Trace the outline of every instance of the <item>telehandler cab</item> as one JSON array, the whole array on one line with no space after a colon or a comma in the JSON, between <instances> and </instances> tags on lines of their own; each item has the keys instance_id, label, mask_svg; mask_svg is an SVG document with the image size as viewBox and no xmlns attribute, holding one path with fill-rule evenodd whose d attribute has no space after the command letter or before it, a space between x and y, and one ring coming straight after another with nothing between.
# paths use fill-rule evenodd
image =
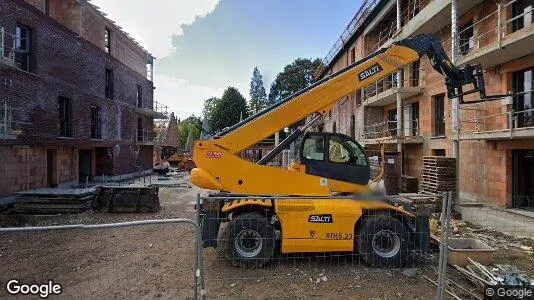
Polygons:
<instances>
[{"instance_id":1,"label":"telehandler cab","mask_svg":"<svg viewBox=\"0 0 534 300\"><path fill-rule=\"evenodd\" d=\"M481 67L467 65L460 69L450 62L440 42L433 35L423 34L411 39L401 40L319 81L295 94L219 133L211 139L195 141L193 159L197 167L191 171L191 182L201 188L220 191L204 200L200 207L203 247L221 247L226 256L236 265L249 268L260 267L271 259L278 245L281 253L326 252L356 252L368 263L375 266L402 266L414 250L425 251L428 246L429 224L427 216L420 217L388 203L384 196L373 194L370 188L370 168L368 158L359 143L350 137L339 133L310 132L306 131L315 121L329 112L337 100L382 78L417 60L423 55L427 54L434 69L444 76L449 98L459 97L461 101L463 95L478 92L485 98L484 84ZM307 117L308 121L291 134L256 164L240 158L237 154L287 126ZM265 165L291 143L295 143L299 155L297 161L287 169ZM228 223L221 234L222 238L217 240L222 221ZM463 92L462 87L469 84L475 85L471 91Z\"/></svg>"}]
</instances>

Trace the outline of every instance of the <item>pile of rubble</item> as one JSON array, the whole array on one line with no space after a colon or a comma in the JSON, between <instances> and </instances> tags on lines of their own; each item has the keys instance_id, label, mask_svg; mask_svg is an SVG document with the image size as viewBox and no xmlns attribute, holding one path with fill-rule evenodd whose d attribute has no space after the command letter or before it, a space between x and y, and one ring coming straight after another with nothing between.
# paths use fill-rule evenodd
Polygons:
<instances>
[{"instance_id":1,"label":"pile of rubble","mask_svg":"<svg viewBox=\"0 0 534 300\"><path fill-rule=\"evenodd\" d=\"M522 287L534 285L534 277L529 276L527 272L533 271L528 265L529 257L533 256L534 239L515 236L491 229L479 227L473 224L457 219L451 219L449 225L449 237L462 239L465 238L472 239L482 243L496 250L502 250L492 255L496 262L488 265L481 264L484 260L473 259L471 255L467 256L466 264L462 264L456 265L457 262L451 261L449 256L449 263L455 271L459 272L463 276L455 277L455 281L446 277L446 287L445 292L455 299L484 299L484 288L503 285L516 287L518 286ZM430 219L430 226L431 236L436 243L441 243L441 214L434 213ZM503 262L503 261L514 264L514 260L518 257L525 257L525 262L517 262L524 271L515 266ZM507 256L514 252L512 260ZM465 248L468 253L474 248ZM425 278L433 282L436 283L428 278Z\"/></svg>"},{"instance_id":2,"label":"pile of rubble","mask_svg":"<svg viewBox=\"0 0 534 300\"><path fill-rule=\"evenodd\" d=\"M468 259L470 263L465 267L466 268L455 265L454 266L457 270L467 277L471 282L477 286L484 287L484 285L502 285L525 286L530 286L534 285L534 279L529 276L525 271L521 271L516 267L504 264L494 264L490 266L485 266L469 258Z\"/></svg>"},{"instance_id":3,"label":"pile of rubble","mask_svg":"<svg viewBox=\"0 0 534 300\"><path fill-rule=\"evenodd\" d=\"M452 237L461 237L474 238L496 249L506 250L511 249L522 250L528 253L534 253L534 240L529 238L520 238L495 230L477 227L465 221L454 219L450 219L450 232ZM430 230L432 235L435 240L439 240L441 232L441 222L439 219L439 214L435 214L430 220Z\"/></svg>"}]
</instances>

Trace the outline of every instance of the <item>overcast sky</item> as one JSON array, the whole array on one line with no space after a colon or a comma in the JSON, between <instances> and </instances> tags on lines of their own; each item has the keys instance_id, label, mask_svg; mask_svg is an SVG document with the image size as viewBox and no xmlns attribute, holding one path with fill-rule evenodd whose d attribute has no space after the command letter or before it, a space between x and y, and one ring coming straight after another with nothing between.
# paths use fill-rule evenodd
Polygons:
<instances>
[{"instance_id":1,"label":"overcast sky","mask_svg":"<svg viewBox=\"0 0 534 300\"><path fill-rule=\"evenodd\" d=\"M267 91L276 74L282 70L284 66L299 57L317 58L324 57L357 9L361 1L357 0L150 0L90 0L96 5L156 57L154 78L156 89L155 100L165 104L181 118L194 114L200 116L204 100L213 96L220 96L226 87L235 86L248 100L250 80L254 66L258 66L264 78L265 87Z\"/></svg>"}]
</instances>

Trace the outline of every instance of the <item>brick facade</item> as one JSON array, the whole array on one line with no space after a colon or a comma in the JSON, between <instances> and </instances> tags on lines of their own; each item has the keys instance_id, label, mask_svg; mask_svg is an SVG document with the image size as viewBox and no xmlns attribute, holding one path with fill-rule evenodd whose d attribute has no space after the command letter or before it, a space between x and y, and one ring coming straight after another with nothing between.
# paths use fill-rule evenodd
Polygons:
<instances>
[{"instance_id":1,"label":"brick facade","mask_svg":"<svg viewBox=\"0 0 534 300\"><path fill-rule=\"evenodd\" d=\"M460 168L461 180L459 185L462 198L502 207L512 207L513 188L512 151L516 149L534 149L534 135L530 137L512 140L500 138L488 140L462 140L460 144ZM422 143L404 144L400 142L403 161L403 174L420 177L422 173L422 155L434 155L443 149L446 156L452 156L452 141L457 137L452 128L451 102L445 96L445 137L435 137L435 96L446 94L444 78L432 68L427 57L423 57L420 62L420 84L423 93L402 100L402 106L417 102L419 109L418 125ZM323 127L330 132L335 121L337 131L350 135L350 115L356 115L356 140L365 145L369 137L364 136L364 132L369 133L366 126L387 120L389 110L396 110L396 102L380 106L355 105L355 93L339 100L333 108L329 117L325 115ZM497 43L496 30L491 31L497 22L496 8L499 0L487 0L462 12L457 25L461 27L472 21L478 24L474 25L475 48L470 55L480 55L476 51ZM502 63L483 68L487 94L503 94L513 90L512 74L517 71L534 66L534 47L524 56L506 60ZM372 47L378 40L379 30L364 28L344 45L334 60L329 63L326 69L319 70L320 77L340 69L350 64L350 54L353 50L357 61L376 49ZM485 120L483 130L487 132L510 129L508 122L507 107L498 100L478 105L479 112L472 109L461 109L461 120L473 119L481 111L487 116L496 115ZM444 28L435 33L442 41L445 48L450 53L451 25L449 21ZM476 130L474 122L462 122L462 130L467 132ZM502 8L502 20L511 18L511 8ZM395 21L384 17L383 24L376 27L383 29ZM510 23L502 31L514 39ZM409 21L403 9L403 27ZM421 2L420 10L433 1ZM410 73L405 70L403 79L410 78ZM465 101L478 99L474 96L465 97ZM534 25L521 30L534 30ZM424 22L432 22L433 18L427 18ZM470 58L467 54L460 63ZM401 34L402 28L392 36ZM450 21L450 5L447 17ZM425 12L430 15L436 12ZM485 38L477 38L483 34ZM388 144L389 148L396 145Z\"/></svg>"},{"instance_id":2,"label":"brick facade","mask_svg":"<svg viewBox=\"0 0 534 300\"><path fill-rule=\"evenodd\" d=\"M85 182L84 174L92 178L103 175L117 175L135 172L138 165L147 170L152 167L152 145L138 143L138 117L142 123L143 130L153 130L153 116L137 111L137 92L140 87L143 108L152 109L153 97L153 85L146 75L146 61L149 54L116 29L112 44L117 48L109 54L90 37L103 39L103 27L112 24L90 5L83 1L79 5L73 1L51 1L53 5L48 16L41 10L40 1L27 1L32 3L10 0L0 0L0 25L9 33L14 33L18 23L31 29L31 57L33 68L29 73L7 65L0 65L0 104L7 100L7 105L13 108L13 129L21 132L13 138L0 141L1 164L6 171L8 179L0 181L0 195L25 189L70 183ZM68 137L60 137L58 97L68 98L70 133ZM99 107L101 139L91 139L91 106ZM105 94L105 69L113 70L114 99L106 99ZM47 172L47 152L50 148L54 162L52 172ZM84 32L80 38L79 29Z\"/></svg>"}]
</instances>

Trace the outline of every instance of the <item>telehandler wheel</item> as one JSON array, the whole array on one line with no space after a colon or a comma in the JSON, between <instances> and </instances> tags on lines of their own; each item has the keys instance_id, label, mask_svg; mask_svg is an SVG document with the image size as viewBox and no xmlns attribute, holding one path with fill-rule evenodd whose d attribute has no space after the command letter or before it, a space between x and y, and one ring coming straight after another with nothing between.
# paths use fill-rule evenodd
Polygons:
<instances>
[{"instance_id":1,"label":"telehandler wheel","mask_svg":"<svg viewBox=\"0 0 534 300\"><path fill-rule=\"evenodd\" d=\"M358 253L364 261L373 266L388 266L399 267L403 265L409 256L412 243L409 229L398 219L392 216L386 215L372 215L364 218L360 226L357 230L356 246Z\"/></svg>"},{"instance_id":2,"label":"telehandler wheel","mask_svg":"<svg viewBox=\"0 0 534 300\"><path fill-rule=\"evenodd\" d=\"M246 268L254 268L261 267L272 258L275 246L275 230L268 220L264 217L257 213L243 213L230 221L226 228L227 231L225 245L225 253L227 258L231 258L234 265Z\"/></svg>"}]
</instances>

